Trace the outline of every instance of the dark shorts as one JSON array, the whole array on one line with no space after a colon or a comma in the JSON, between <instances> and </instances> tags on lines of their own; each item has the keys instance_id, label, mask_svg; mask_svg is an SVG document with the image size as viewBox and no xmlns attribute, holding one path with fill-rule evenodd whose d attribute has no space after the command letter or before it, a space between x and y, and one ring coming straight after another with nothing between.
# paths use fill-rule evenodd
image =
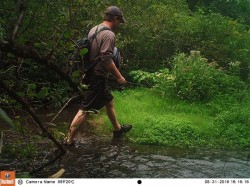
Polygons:
<instances>
[{"instance_id":1,"label":"dark shorts","mask_svg":"<svg viewBox=\"0 0 250 186\"><path fill-rule=\"evenodd\" d=\"M107 86L107 82L106 78L100 77L92 77L85 81L84 82L84 83L89 85L88 89L84 92L84 97L80 107L81 110L89 110L94 109L98 110L100 109L108 103L112 101L114 97L113 96Z\"/></svg>"}]
</instances>

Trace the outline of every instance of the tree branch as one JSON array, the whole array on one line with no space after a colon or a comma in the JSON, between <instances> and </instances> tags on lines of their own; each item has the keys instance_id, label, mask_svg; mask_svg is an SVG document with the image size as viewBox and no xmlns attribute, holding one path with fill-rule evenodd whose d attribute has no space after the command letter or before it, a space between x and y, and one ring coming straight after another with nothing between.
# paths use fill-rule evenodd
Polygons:
<instances>
[{"instance_id":1,"label":"tree branch","mask_svg":"<svg viewBox=\"0 0 250 186\"><path fill-rule=\"evenodd\" d=\"M30 172L30 174L33 174L40 171L47 166L52 164L53 163L57 161L55 160L57 160L66 153L60 153L53 158L55 159L53 159L48 162L44 164L38 168Z\"/></svg>"},{"instance_id":2,"label":"tree branch","mask_svg":"<svg viewBox=\"0 0 250 186\"><path fill-rule=\"evenodd\" d=\"M27 59L31 59L39 64L43 65L48 67L55 72L64 80L68 82L71 88L78 92L79 90L77 84L73 82L69 75L63 72L59 66L51 62L45 57L40 57L37 51L33 48L29 46L20 46L12 42L4 41L0 41L0 50L8 53L8 52L13 54L17 57Z\"/></svg>"},{"instance_id":3,"label":"tree branch","mask_svg":"<svg viewBox=\"0 0 250 186\"><path fill-rule=\"evenodd\" d=\"M80 46L76 43L78 42L74 41L71 37L69 38L75 45L75 47L76 45L78 49L79 48L80 50ZM53 27L62 32L63 32L61 29L56 26L53 25Z\"/></svg>"},{"instance_id":4,"label":"tree branch","mask_svg":"<svg viewBox=\"0 0 250 186\"><path fill-rule=\"evenodd\" d=\"M70 98L60 110L56 115L49 123L52 123L58 116L69 103L72 99L75 99L81 96L78 95L76 96L74 96Z\"/></svg>"},{"instance_id":5,"label":"tree branch","mask_svg":"<svg viewBox=\"0 0 250 186\"><path fill-rule=\"evenodd\" d=\"M16 37L18 30L23 18L24 12L24 6L22 0L19 0L18 2L18 6L19 16L16 24L15 24L13 32L11 37L11 41L14 41Z\"/></svg>"}]
</instances>

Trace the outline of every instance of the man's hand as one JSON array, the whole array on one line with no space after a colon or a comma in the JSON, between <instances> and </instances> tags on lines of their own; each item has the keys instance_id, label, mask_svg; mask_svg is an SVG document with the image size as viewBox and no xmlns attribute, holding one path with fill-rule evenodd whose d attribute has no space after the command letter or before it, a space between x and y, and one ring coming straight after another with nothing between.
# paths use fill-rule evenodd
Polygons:
<instances>
[{"instance_id":1,"label":"man's hand","mask_svg":"<svg viewBox=\"0 0 250 186\"><path fill-rule=\"evenodd\" d=\"M105 67L108 72L109 72L113 75L114 75L118 83L122 84L126 84L127 82L125 79L116 67L113 61L109 62L111 63L106 63Z\"/></svg>"},{"instance_id":2,"label":"man's hand","mask_svg":"<svg viewBox=\"0 0 250 186\"><path fill-rule=\"evenodd\" d=\"M127 83L126 79L122 76L121 75L118 79L117 77L117 82L121 84L126 84Z\"/></svg>"}]
</instances>

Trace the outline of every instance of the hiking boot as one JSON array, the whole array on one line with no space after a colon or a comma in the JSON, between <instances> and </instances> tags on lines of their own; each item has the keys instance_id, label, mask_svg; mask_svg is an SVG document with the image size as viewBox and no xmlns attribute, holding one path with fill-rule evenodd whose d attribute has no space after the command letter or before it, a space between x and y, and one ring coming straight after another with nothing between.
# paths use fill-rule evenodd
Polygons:
<instances>
[{"instance_id":1,"label":"hiking boot","mask_svg":"<svg viewBox=\"0 0 250 186\"><path fill-rule=\"evenodd\" d=\"M123 133L127 133L128 132L132 129L132 125L122 125L120 130L118 131L113 131L113 138L120 138L121 137Z\"/></svg>"}]
</instances>

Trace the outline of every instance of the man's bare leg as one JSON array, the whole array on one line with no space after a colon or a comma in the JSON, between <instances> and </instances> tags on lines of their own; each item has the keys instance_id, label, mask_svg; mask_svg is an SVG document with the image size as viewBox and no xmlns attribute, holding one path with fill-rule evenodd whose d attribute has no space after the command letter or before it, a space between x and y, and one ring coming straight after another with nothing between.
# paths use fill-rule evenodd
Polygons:
<instances>
[{"instance_id":1,"label":"man's bare leg","mask_svg":"<svg viewBox=\"0 0 250 186\"><path fill-rule=\"evenodd\" d=\"M82 110L79 110L75 116L70 126L69 133L67 137L66 143L71 144L75 136L78 131L80 126L87 120L89 114Z\"/></svg>"},{"instance_id":2,"label":"man's bare leg","mask_svg":"<svg viewBox=\"0 0 250 186\"><path fill-rule=\"evenodd\" d=\"M127 133L128 132L132 129L132 125L123 125L121 126L117 120L114 107L114 102L113 100L104 106L106 106L106 112L113 126L113 138L119 138L121 137L123 133Z\"/></svg>"},{"instance_id":3,"label":"man's bare leg","mask_svg":"<svg viewBox=\"0 0 250 186\"><path fill-rule=\"evenodd\" d=\"M108 115L109 119L113 126L114 131L118 131L122 128L121 127L116 117L114 106L114 102L112 99L112 101L108 103L105 105L106 109L107 117Z\"/></svg>"}]
</instances>

